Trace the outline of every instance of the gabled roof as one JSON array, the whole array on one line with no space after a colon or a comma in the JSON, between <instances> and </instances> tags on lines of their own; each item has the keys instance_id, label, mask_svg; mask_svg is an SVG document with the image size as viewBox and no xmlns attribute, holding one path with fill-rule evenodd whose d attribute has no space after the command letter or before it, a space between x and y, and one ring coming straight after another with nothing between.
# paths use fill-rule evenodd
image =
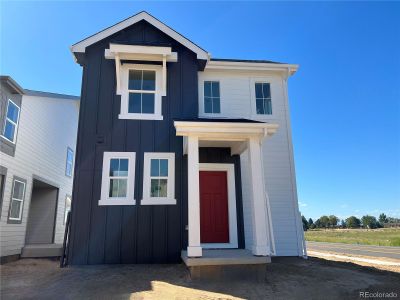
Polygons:
<instances>
[{"instance_id":1,"label":"gabled roof","mask_svg":"<svg viewBox=\"0 0 400 300\"><path fill-rule=\"evenodd\" d=\"M80 97L78 96L63 94L49 92L37 91L33 90L25 89L25 95L30 96L44 97L51 98L59 99L70 100L80 101Z\"/></svg>"},{"instance_id":2,"label":"gabled roof","mask_svg":"<svg viewBox=\"0 0 400 300\"><path fill-rule=\"evenodd\" d=\"M71 46L70 48L73 54L78 53L84 53L87 47L93 44L138 22L144 20L157 28L184 46L196 53L198 59L208 60L210 56L208 52L197 45L171 28L159 20L148 13L143 11L126 19L93 35Z\"/></svg>"}]
</instances>

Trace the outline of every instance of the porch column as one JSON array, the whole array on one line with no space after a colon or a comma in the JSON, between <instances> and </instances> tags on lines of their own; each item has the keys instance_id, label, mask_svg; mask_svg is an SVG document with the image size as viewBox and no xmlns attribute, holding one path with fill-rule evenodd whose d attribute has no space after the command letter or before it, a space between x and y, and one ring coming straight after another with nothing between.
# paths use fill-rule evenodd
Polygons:
<instances>
[{"instance_id":1,"label":"porch column","mask_svg":"<svg viewBox=\"0 0 400 300\"><path fill-rule=\"evenodd\" d=\"M200 243L200 208L199 185L199 144L197 136L188 136L188 205L188 244L187 253L189 257L202 257L202 249Z\"/></svg>"},{"instance_id":2,"label":"porch column","mask_svg":"<svg viewBox=\"0 0 400 300\"><path fill-rule=\"evenodd\" d=\"M268 238L268 226L265 193L265 185L262 162L263 164L262 155L261 140L255 137L251 137L248 142L251 181L252 201L252 213L253 235L253 242L252 251L253 255L266 256L271 255Z\"/></svg>"}]
</instances>

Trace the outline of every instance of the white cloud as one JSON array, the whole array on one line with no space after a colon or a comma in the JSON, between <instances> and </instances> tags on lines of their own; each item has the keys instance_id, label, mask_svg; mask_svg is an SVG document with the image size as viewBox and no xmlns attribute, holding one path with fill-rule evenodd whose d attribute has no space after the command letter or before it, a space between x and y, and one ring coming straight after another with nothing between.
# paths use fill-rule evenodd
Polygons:
<instances>
[{"instance_id":1,"label":"white cloud","mask_svg":"<svg viewBox=\"0 0 400 300\"><path fill-rule=\"evenodd\" d=\"M299 206L302 207L307 207L307 204L303 202L299 201Z\"/></svg>"}]
</instances>

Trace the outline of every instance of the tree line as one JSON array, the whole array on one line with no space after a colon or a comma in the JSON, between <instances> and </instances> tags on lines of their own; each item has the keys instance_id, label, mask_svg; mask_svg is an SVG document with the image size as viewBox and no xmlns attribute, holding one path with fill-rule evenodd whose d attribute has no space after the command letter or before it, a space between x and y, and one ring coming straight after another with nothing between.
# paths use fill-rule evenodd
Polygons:
<instances>
[{"instance_id":1,"label":"tree line","mask_svg":"<svg viewBox=\"0 0 400 300\"><path fill-rule=\"evenodd\" d=\"M355 216L351 216L341 221L337 216L333 215L325 216L327 215L322 216L314 222L312 218L307 219L302 215L303 228L305 231L309 229L322 228L367 228L371 229L380 228L384 227L384 224L389 223L400 223L400 219L396 218L388 217L383 213L381 213L378 218L370 215L365 215L360 219Z\"/></svg>"}]
</instances>

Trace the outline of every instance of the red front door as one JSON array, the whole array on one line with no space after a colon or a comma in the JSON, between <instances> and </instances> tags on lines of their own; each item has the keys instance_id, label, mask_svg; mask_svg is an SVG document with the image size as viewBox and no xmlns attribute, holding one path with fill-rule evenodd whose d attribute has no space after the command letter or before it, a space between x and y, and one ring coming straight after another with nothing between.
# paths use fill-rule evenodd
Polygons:
<instances>
[{"instance_id":1,"label":"red front door","mask_svg":"<svg viewBox=\"0 0 400 300\"><path fill-rule=\"evenodd\" d=\"M223 171L200 171L199 177L200 181L200 210L201 224L200 228L201 232L201 243L229 243L229 229L228 206L227 181L227 172Z\"/></svg>"}]
</instances>

